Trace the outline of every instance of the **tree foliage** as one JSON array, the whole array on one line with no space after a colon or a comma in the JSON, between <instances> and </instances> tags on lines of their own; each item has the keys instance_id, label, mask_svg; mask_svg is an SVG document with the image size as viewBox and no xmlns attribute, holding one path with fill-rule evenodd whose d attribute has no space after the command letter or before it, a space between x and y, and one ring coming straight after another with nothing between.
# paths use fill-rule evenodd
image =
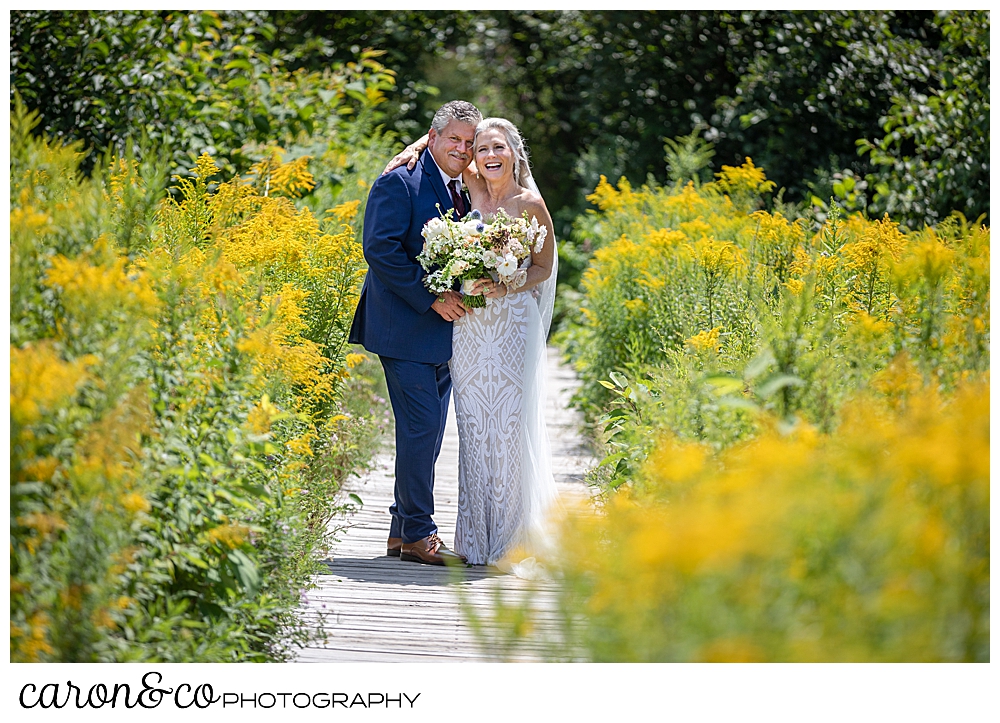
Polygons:
<instances>
[{"instance_id":1,"label":"tree foliage","mask_svg":"<svg viewBox=\"0 0 1000 723\"><path fill-rule=\"evenodd\" d=\"M599 175L665 178L662 139L680 136L703 124L702 137L715 143L718 163L741 163L747 155L768 171L790 200L807 201L811 183L839 172L868 179L874 216L889 211L908 226L939 220L955 209L972 216L988 211L988 15L982 12L760 11L750 12L580 11L560 13L492 13L477 19L465 53L467 67L478 64L488 100L521 124L532 145L542 178L564 203L579 205L579 189L593 189Z\"/></svg>"},{"instance_id":2,"label":"tree foliage","mask_svg":"<svg viewBox=\"0 0 1000 723\"><path fill-rule=\"evenodd\" d=\"M41 112L39 131L53 137L78 139L97 151L123 150L128 139L143 135L156 144L174 148L173 164L189 169L204 151L214 156L225 170L244 172L264 155L258 147L276 143L284 145L307 136L336 137L343 129L343 121L375 105L393 84L393 75L376 60L377 53L357 51L349 59L312 71L294 67L295 54L276 46L270 52L265 45L277 32L264 13L175 12L19 11L12 14L11 45L12 93L19 91L27 106ZM91 156L84 168L88 171L97 160Z\"/></svg>"},{"instance_id":3,"label":"tree foliage","mask_svg":"<svg viewBox=\"0 0 1000 723\"><path fill-rule=\"evenodd\" d=\"M668 179L662 142L700 128L700 137L714 144L716 164L740 164L747 155L763 166L792 203L838 195L834 184L852 177L853 205L876 216L886 211L908 226L933 223L957 209L971 219L988 211L989 17L986 11L481 11L244 11L240 12L13 12L12 17L12 86L41 111L45 133L81 139L98 150L117 144L129 129L172 140L179 153L211 151L225 164L241 168L244 144L284 142L301 132L314 133L336 119L323 116L330 92L385 92L391 75L373 76L374 88L358 87L350 69L367 47L380 52L379 61L396 73L397 84L380 111L391 128L410 141L425 132L435 107L457 96L476 102L487 114L507 116L520 126L529 144L538 179L564 233L601 176ZM294 71L294 87L273 82L281 71Z\"/></svg>"},{"instance_id":4,"label":"tree foliage","mask_svg":"<svg viewBox=\"0 0 1000 723\"><path fill-rule=\"evenodd\" d=\"M931 53L919 70L927 81L896 90L891 97L892 105L881 119L883 135L858 140L859 152L868 154L874 167L869 175L874 187L873 204L878 211L885 211L913 223L938 221L952 209L972 218L989 211L989 19L986 13L955 13L942 16L937 24L942 36L937 52Z\"/></svg>"}]
</instances>

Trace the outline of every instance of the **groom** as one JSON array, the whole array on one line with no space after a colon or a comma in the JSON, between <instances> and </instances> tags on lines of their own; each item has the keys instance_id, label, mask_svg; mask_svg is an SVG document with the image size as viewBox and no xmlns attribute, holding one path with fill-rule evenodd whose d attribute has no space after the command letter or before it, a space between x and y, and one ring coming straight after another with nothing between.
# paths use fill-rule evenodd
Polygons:
<instances>
[{"instance_id":1,"label":"groom","mask_svg":"<svg viewBox=\"0 0 1000 723\"><path fill-rule=\"evenodd\" d=\"M371 188L364 217L363 250L369 266L348 340L378 355L384 369L396 427L395 486L387 553L403 560L436 565L464 561L462 557L445 547L432 520L434 469L443 437L451 387L448 361L452 354L452 323L466 313L458 292L432 293L423 284L424 271L415 259L424 246L421 231L426 221L439 216L438 204L445 213L455 209L459 218L469 210L469 199L461 191L461 175L471 161L475 129L482 117L475 105L457 100L444 104L433 116L427 147L412 171L404 165L380 177Z\"/></svg>"}]
</instances>

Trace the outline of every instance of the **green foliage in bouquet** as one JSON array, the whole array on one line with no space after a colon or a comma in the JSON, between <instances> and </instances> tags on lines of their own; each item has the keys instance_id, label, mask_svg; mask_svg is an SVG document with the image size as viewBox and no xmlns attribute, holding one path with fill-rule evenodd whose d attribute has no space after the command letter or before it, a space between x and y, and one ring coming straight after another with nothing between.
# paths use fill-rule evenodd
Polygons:
<instances>
[{"instance_id":1,"label":"green foliage in bouquet","mask_svg":"<svg viewBox=\"0 0 1000 723\"><path fill-rule=\"evenodd\" d=\"M466 287L469 282L492 276L496 280L515 289L525 284L526 271L520 268L520 263L530 255L533 249L540 251L547 232L546 226L540 226L535 216L529 221L526 213L516 218L509 216L503 208L485 219L477 209L460 220L454 220L438 208L441 217L429 220L422 229L424 244L417 260L427 273L423 283L434 293L446 292L462 281L464 294L463 303L470 308L485 308L487 301L481 294L470 295Z\"/></svg>"}]
</instances>

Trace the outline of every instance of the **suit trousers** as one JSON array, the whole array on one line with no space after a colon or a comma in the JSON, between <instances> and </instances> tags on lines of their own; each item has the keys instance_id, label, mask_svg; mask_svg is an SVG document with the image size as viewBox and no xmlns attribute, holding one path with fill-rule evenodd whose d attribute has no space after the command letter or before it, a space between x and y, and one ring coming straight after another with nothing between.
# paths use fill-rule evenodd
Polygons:
<instances>
[{"instance_id":1,"label":"suit trousers","mask_svg":"<svg viewBox=\"0 0 1000 723\"><path fill-rule=\"evenodd\" d=\"M394 503L390 508L391 520L389 536L402 538L405 543L415 542L438 531L433 521L434 505L433 493L435 464L440 452L446 422L451 389L451 378L448 363L436 364L409 361L379 356L384 371L395 420L396 451Z\"/></svg>"}]
</instances>

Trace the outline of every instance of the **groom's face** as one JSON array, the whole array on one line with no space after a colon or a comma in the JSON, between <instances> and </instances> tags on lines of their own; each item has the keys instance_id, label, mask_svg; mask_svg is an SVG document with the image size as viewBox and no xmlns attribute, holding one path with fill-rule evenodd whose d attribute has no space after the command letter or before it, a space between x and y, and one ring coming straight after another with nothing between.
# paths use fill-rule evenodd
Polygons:
<instances>
[{"instance_id":1,"label":"groom's face","mask_svg":"<svg viewBox=\"0 0 1000 723\"><path fill-rule=\"evenodd\" d=\"M459 177L469 164L472 158L472 149L475 136L475 125L452 119L439 133L432 127L428 134L428 148L439 168L452 178Z\"/></svg>"}]
</instances>

